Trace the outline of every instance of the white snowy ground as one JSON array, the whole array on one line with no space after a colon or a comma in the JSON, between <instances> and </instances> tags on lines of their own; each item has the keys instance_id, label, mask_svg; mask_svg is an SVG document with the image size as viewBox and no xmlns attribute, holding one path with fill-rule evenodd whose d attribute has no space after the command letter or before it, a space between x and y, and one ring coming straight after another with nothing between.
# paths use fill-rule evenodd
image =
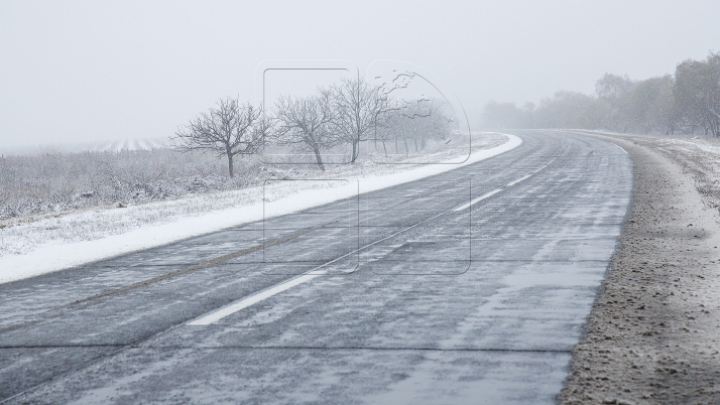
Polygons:
<instances>
[{"instance_id":1,"label":"white snowy ground","mask_svg":"<svg viewBox=\"0 0 720 405\"><path fill-rule=\"evenodd\" d=\"M148 150L168 147L173 141L169 138L127 138L123 139L92 142L81 142L61 143L46 145L7 147L0 146L0 154L17 155L47 153L56 153L60 152L69 153L74 153L88 151L108 151L135 150Z\"/></svg>"},{"instance_id":2,"label":"white snowy ground","mask_svg":"<svg viewBox=\"0 0 720 405\"><path fill-rule=\"evenodd\" d=\"M457 150L440 152L426 157L425 161L442 162L446 164L372 164L360 166L340 166L314 178L321 181L276 181L263 187L254 187L241 190L191 196L177 200L156 202L124 208L108 208L87 210L54 217L46 217L24 224L0 229L0 283L22 279L180 240L263 219L263 211L266 217L277 216L324 204L354 195L389 187L437 174L492 157L510 150L520 145L522 141L517 136L495 133L473 134L472 153L468 159L457 156Z\"/></svg>"},{"instance_id":3,"label":"white snowy ground","mask_svg":"<svg viewBox=\"0 0 720 405\"><path fill-rule=\"evenodd\" d=\"M623 138L630 140L637 144L649 147L660 152L681 166L683 170L693 181L696 189L700 194L706 206L720 212L720 139L704 137L686 137L620 134L601 131L579 131Z\"/></svg>"}]
</instances>

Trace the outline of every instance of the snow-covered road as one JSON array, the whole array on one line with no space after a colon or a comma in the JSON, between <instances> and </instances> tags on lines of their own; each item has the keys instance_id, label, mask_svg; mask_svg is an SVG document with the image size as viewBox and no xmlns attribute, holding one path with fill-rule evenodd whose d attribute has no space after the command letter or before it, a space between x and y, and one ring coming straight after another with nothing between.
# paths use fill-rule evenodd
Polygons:
<instances>
[{"instance_id":1,"label":"snow-covered road","mask_svg":"<svg viewBox=\"0 0 720 405\"><path fill-rule=\"evenodd\" d=\"M524 142L506 153L411 182L363 193L291 214L279 215L231 229L72 269L0 285L0 399L15 396L9 403L361 403L374 404L429 403L551 404L560 391L571 356L621 230L632 191L632 164L626 153L606 141L567 133L518 132Z\"/></svg>"}]
</instances>

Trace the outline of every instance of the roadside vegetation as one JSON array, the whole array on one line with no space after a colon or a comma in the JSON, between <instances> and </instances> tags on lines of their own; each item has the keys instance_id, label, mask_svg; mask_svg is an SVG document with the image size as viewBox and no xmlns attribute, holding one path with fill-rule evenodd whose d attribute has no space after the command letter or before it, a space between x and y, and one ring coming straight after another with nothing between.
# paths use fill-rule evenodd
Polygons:
<instances>
[{"instance_id":1,"label":"roadside vegetation","mask_svg":"<svg viewBox=\"0 0 720 405\"><path fill-rule=\"evenodd\" d=\"M267 172L256 160L248 160L236 163L237 168L243 175L230 180L226 173L227 169L223 163L209 153L197 152L185 154L169 149L148 150L125 150L114 152L49 153L40 155L6 156L0 158L0 220L23 217L34 214L53 213L99 206L113 206L121 208L130 204L138 204L157 200L170 199L192 194L243 188L262 181L268 176Z\"/></svg>"},{"instance_id":2,"label":"roadside vegetation","mask_svg":"<svg viewBox=\"0 0 720 405\"><path fill-rule=\"evenodd\" d=\"M429 141L447 141L453 132L458 133L458 124L443 111L443 101L421 97L409 100L392 98L391 94L398 87L376 86L359 77L355 79L342 79L338 84L317 88L317 94L301 97L286 95L280 97L268 112L249 103L241 104L239 100L228 98L179 129L176 134L177 149L183 151L205 150L227 158L230 178L234 176L233 163L235 156L262 154L266 161L296 164L315 164L323 172L327 163L356 163L360 155L361 146L373 145L369 150L377 152L381 144L384 156L388 156L388 143L393 143L392 154L402 153L400 145L404 146L404 155L410 155L412 143L415 153L424 150Z\"/></svg>"},{"instance_id":3,"label":"roadside vegetation","mask_svg":"<svg viewBox=\"0 0 720 405\"><path fill-rule=\"evenodd\" d=\"M590 95L576 92L560 91L551 97L541 100L538 106L528 102L521 108L512 103L489 102L483 110L483 127L488 128L563 128L604 130L623 133L656 134L694 134L720 137L720 53L711 52L705 60L687 60L677 65L674 74L640 80L632 80L626 76L606 74L596 82L595 93Z\"/></svg>"},{"instance_id":4,"label":"roadside vegetation","mask_svg":"<svg viewBox=\"0 0 720 405\"><path fill-rule=\"evenodd\" d=\"M426 163L460 161L470 153L499 146L507 142L507 137L496 133L473 134L471 141L465 133L452 138L451 143L439 142L428 143L424 155L407 158L404 154L392 155L382 162L399 164L376 164L385 154L361 155L355 164L328 165L324 173L313 164L262 163L259 156L245 158L236 163L236 175L232 180L228 176L226 162L211 154L195 151L185 155L170 149L136 152L132 151L73 154L60 154L50 158L61 160L66 168L82 166L89 162L78 159L109 159L115 170L119 167L133 168L121 171L123 181L113 182L97 173L86 173L73 178L61 174L68 169L57 170L54 178L65 186L56 188L35 174L43 171L20 171L16 188L5 196L24 202L24 214L0 218L0 258L6 255L22 255L31 252L38 246L49 243L70 243L101 239L143 228L173 223L180 220L230 210L236 215L252 214L261 201L272 201L310 189L326 190L328 182L296 181L282 181L288 179L333 179L356 178L369 183L388 175L395 175L418 168ZM48 156L35 156L8 159L28 165L46 161ZM92 184L93 176L99 176L96 182L105 186L105 192L82 193L77 190L88 190L86 184ZM33 182L36 194L31 194L22 187L22 180ZM215 225L237 223L237 218L213 219ZM48 195L55 196L55 203L45 204ZM119 193L123 186L136 192ZM55 169L49 165L41 167L46 171ZM163 173L162 169L171 167L173 171ZM165 157L165 162L157 163L160 157ZM141 178L148 179L146 183L138 182Z\"/></svg>"},{"instance_id":5,"label":"roadside vegetation","mask_svg":"<svg viewBox=\"0 0 720 405\"><path fill-rule=\"evenodd\" d=\"M189 195L241 189L260 184L267 180L325 171L328 164L366 164L379 161L394 162L415 154L437 152L453 139L470 139L459 134L457 124L445 113L442 101L426 98L413 100L395 99L389 95L392 89L373 85L361 79L343 81L327 88L319 88L316 95L304 97L283 96L267 111L234 98L225 98L178 129L172 147L147 150L123 150L116 152L50 153L0 157L0 227L6 227L32 215L57 215L68 211L98 207L123 207L161 200L174 199Z\"/></svg>"}]
</instances>

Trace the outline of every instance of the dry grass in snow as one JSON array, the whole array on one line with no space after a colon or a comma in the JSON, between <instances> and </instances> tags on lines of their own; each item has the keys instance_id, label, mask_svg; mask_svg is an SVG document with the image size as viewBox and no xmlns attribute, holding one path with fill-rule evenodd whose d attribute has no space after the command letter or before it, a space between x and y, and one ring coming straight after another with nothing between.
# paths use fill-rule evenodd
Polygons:
<instances>
[{"instance_id":1,"label":"dry grass in snow","mask_svg":"<svg viewBox=\"0 0 720 405\"><path fill-rule=\"evenodd\" d=\"M263 164L256 161L248 163L233 181L222 177L220 169L224 162L197 154L178 159L174 152L167 150L123 152L115 156L106 152L53 157L57 161L44 164L43 168L23 166L29 173L17 173L19 165L15 165L15 179L9 179L6 168L1 181L11 185L2 197L2 205L25 198L34 202L34 208L23 210L17 207L3 207L4 212L15 210L16 215L6 215L0 218L0 258L7 255L22 255L33 251L38 245L89 241L119 235L146 227L167 224L184 217L202 215L231 208L250 206L262 201L262 183L274 179L306 179L368 178L411 170L429 162L453 161L467 154L467 149L457 145L468 145L467 137L448 144L438 144L421 156L414 157L411 164L378 164L367 158L354 165L329 165L327 172L321 172L311 165ZM494 147L507 142L508 138L499 134L477 134L472 137L473 152ZM308 187L318 187L317 183L287 182L281 187L273 186L271 200L296 193ZM35 176L40 178L24 189L19 179L29 179ZM394 163L407 163L406 157L394 157ZM92 195L84 197L81 190L89 190ZM107 165L115 170L114 174L107 173ZM117 160L113 163L102 163L111 158ZM48 175L49 179L41 179L42 175ZM51 201L46 201L47 196L53 196ZM25 157L25 163L31 162Z\"/></svg>"}]
</instances>

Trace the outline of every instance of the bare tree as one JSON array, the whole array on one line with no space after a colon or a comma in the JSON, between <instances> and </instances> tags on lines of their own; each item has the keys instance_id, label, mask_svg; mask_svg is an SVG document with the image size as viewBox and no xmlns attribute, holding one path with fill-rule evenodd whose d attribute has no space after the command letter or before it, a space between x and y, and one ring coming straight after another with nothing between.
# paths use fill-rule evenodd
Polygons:
<instances>
[{"instance_id":1,"label":"bare tree","mask_svg":"<svg viewBox=\"0 0 720 405\"><path fill-rule=\"evenodd\" d=\"M536 126L540 128L592 128L593 124L594 116L605 117L605 109L595 115L594 107L604 108L606 104L598 103L596 99L591 96L580 93L574 92L561 91L556 93L553 97L542 99L534 115L534 121Z\"/></svg>"},{"instance_id":2,"label":"bare tree","mask_svg":"<svg viewBox=\"0 0 720 405\"><path fill-rule=\"evenodd\" d=\"M711 53L705 61L698 61L688 60L677 66L675 76L675 82L673 93L679 125L689 128L691 132L696 128L702 128L705 133L716 137L720 137L720 53Z\"/></svg>"},{"instance_id":3,"label":"bare tree","mask_svg":"<svg viewBox=\"0 0 720 405\"><path fill-rule=\"evenodd\" d=\"M357 79L343 79L339 85L333 86L330 90L333 111L332 130L343 142L352 145L351 163L355 162L359 154L359 147L361 142L367 140L370 134L375 131L377 125L383 114L390 109L390 102L389 98L382 88L372 85L362 78L358 77Z\"/></svg>"},{"instance_id":4,"label":"bare tree","mask_svg":"<svg viewBox=\"0 0 720 405\"><path fill-rule=\"evenodd\" d=\"M276 118L278 125L273 137L279 145L293 145L300 151L310 151L315 154L316 161L321 170L325 170L320 151L337 145L338 139L331 134L329 126L333 118L333 112L330 105L330 96L328 92L322 91L320 96L301 98L281 97L276 104Z\"/></svg>"},{"instance_id":5,"label":"bare tree","mask_svg":"<svg viewBox=\"0 0 720 405\"><path fill-rule=\"evenodd\" d=\"M672 76L668 75L660 77L655 77L640 81L639 80L628 95L628 116L630 117L631 131L647 134L653 132L667 132L671 126L672 110L673 106L672 91L674 83Z\"/></svg>"},{"instance_id":6,"label":"bare tree","mask_svg":"<svg viewBox=\"0 0 720 405\"><path fill-rule=\"evenodd\" d=\"M603 106L599 108L604 111L602 118L601 127L615 131L627 132L630 128L632 119L631 115L631 99L630 95L634 89L636 83L629 79L628 75L620 76L607 73L595 83L596 93L598 102Z\"/></svg>"},{"instance_id":7,"label":"bare tree","mask_svg":"<svg viewBox=\"0 0 720 405\"><path fill-rule=\"evenodd\" d=\"M453 120L447 117L443 111L444 104L438 99L424 99L408 102L396 109L389 110L383 120L382 130L383 128L382 140L391 139L395 140L395 150L398 154L398 140L402 140L405 146L406 155L410 150L408 140L414 144L415 152L424 149L428 140L446 140L451 136Z\"/></svg>"},{"instance_id":8,"label":"bare tree","mask_svg":"<svg viewBox=\"0 0 720 405\"><path fill-rule=\"evenodd\" d=\"M234 177L234 169L233 160L235 156L242 155L255 154L261 149L265 135L269 128L269 121L262 117L261 109L254 107L251 103L241 104L237 99L227 98L219 101L217 107L203 113L176 132L175 139L180 142L177 148L182 151L201 150L209 150L227 158L230 178Z\"/></svg>"}]
</instances>

